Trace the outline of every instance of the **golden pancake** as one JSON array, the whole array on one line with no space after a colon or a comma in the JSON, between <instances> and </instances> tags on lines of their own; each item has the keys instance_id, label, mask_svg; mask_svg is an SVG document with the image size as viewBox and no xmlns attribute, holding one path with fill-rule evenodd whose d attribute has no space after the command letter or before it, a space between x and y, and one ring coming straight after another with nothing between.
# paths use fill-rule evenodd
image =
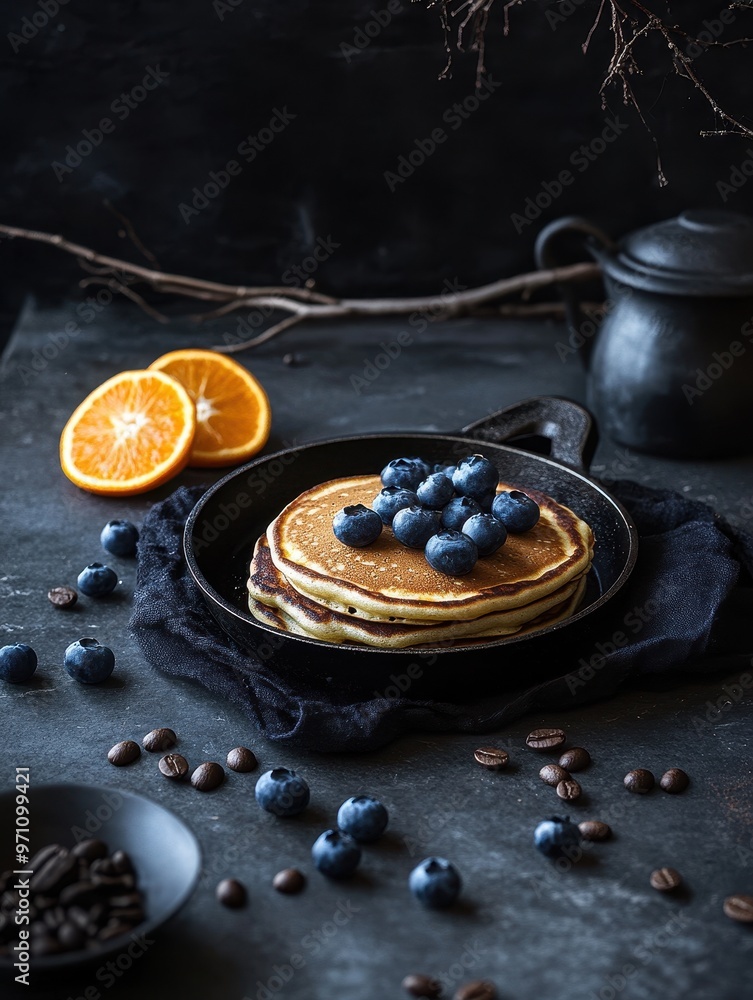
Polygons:
<instances>
[{"instance_id":1,"label":"golden pancake","mask_svg":"<svg viewBox=\"0 0 753 1000\"><path fill-rule=\"evenodd\" d=\"M512 535L494 555L480 559L470 574L458 577L443 575L428 565L422 552L403 547L387 528L372 545L357 549L342 545L332 533L332 519L344 506L362 503L369 507L382 486L379 476L362 476L334 480L308 490L287 506L269 527L267 534L271 559L293 590L332 610L361 617L412 622L468 621L489 614L523 607L548 596L584 575L590 564L594 537L589 526L569 509L537 491L510 484L500 484L498 490L523 489L539 504L542 513L536 526L523 534Z\"/></svg>"},{"instance_id":2,"label":"golden pancake","mask_svg":"<svg viewBox=\"0 0 753 1000\"><path fill-rule=\"evenodd\" d=\"M275 621L268 614L269 609L277 612L289 631L298 628L305 634L333 643L354 642L386 648L398 648L457 639L469 636L499 636L519 631L523 626L553 609L561 609L579 588L580 579L571 581L551 594L520 608L486 614L478 618L459 622L411 623L360 617L356 614L335 611L295 591L272 562L265 536L257 542L248 583L250 610L254 616L271 623Z\"/></svg>"}]
</instances>

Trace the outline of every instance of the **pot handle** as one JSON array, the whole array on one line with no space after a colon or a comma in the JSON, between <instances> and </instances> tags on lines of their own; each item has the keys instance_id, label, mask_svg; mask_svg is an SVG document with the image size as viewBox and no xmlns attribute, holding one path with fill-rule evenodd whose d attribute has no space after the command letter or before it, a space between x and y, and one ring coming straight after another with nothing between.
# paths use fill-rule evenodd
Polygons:
<instances>
[{"instance_id":1,"label":"pot handle","mask_svg":"<svg viewBox=\"0 0 753 1000\"><path fill-rule=\"evenodd\" d=\"M580 234L586 238L582 241L589 250L592 256L596 256L589 248L595 244L609 251L615 250L616 245L602 230L584 218L573 216L567 216L550 223L541 230L535 242L534 253L536 265L539 269L551 269L573 261L566 261L556 249L563 233ZM594 338L581 335L587 324L593 330L593 323L582 311L576 283L558 285L559 293L565 305L568 329L575 337L577 342L582 342L581 358L586 366Z\"/></svg>"},{"instance_id":2,"label":"pot handle","mask_svg":"<svg viewBox=\"0 0 753 1000\"><path fill-rule=\"evenodd\" d=\"M531 398L507 407L464 427L462 433L479 440L499 444L507 443L518 437L537 435L548 439L551 444L550 458L583 474L590 465L598 442L598 432L595 421L589 411L578 403L563 397L542 396Z\"/></svg>"}]
</instances>

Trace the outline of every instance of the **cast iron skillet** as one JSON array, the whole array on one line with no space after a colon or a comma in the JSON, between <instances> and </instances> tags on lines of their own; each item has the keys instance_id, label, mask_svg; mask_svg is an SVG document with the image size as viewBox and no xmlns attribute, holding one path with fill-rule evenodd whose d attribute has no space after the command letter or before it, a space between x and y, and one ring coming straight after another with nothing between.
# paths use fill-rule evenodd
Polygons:
<instances>
[{"instance_id":1,"label":"cast iron skillet","mask_svg":"<svg viewBox=\"0 0 753 1000\"><path fill-rule=\"evenodd\" d=\"M526 663L545 662L555 655L564 630L570 638L579 627L587 644L594 644L597 615L627 581L637 556L637 534L631 519L619 502L585 474L584 463L590 463L596 443L596 429L590 414L578 404L558 397L538 397L513 405L462 429L458 434L408 433L365 434L317 442L262 457L232 472L203 494L188 518L184 534L184 551L189 571L214 617L235 641L286 672L379 681L409 668L408 658L431 663L432 674L444 668L498 672L508 655L524 644ZM391 458L416 454L432 462L450 462L470 453L482 453L497 464L504 479L522 487L537 488L568 506L592 526L597 541L587 591L579 611L565 622L538 630L530 636L501 638L476 646L462 644L425 649L384 650L352 644L336 644L285 633L253 620L247 609L246 579L254 542L283 507L305 490L330 479L352 475L377 474ZM545 458L504 442L530 436L550 441L550 454Z\"/></svg>"}]
</instances>

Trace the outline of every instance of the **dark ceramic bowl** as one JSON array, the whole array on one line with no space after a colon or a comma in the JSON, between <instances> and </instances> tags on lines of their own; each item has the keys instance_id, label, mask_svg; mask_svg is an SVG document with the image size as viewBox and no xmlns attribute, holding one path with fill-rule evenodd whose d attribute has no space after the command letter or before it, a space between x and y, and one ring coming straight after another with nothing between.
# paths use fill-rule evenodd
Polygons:
<instances>
[{"instance_id":1,"label":"dark ceramic bowl","mask_svg":"<svg viewBox=\"0 0 753 1000\"><path fill-rule=\"evenodd\" d=\"M131 944L132 936L151 935L186 903L196 886L201 866L201 852L196 838L184 823L161 805L142 797L118 789L70 784L31 786L28 793L29 811L30 856L46 844L55 843L68 847L89 836L103 840L111 851L124 850L131 856L138 876L138 887L144 893L147 918L136 928L96 949L66 953L33 959L29 976L32 986L36 978L52 973L75 972L84 967L99 965ZM19 869L14 860L14 833L16 826L16 789L0 794L0 871ZM13 958L0 957L0 976L6 978L17 974Z\"/></svg>"}]
</instances>

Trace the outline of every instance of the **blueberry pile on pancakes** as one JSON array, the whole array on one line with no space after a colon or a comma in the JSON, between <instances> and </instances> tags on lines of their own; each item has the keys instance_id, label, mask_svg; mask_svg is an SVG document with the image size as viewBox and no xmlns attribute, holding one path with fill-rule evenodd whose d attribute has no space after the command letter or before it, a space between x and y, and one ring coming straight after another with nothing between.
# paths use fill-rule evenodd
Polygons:
<instances>
[{"instance_id":1,"label":"blueberry pile on pancakes","mask_svg":"<svg viewBox=\"0 0 753 1000\"><path fill-rule=\"evenodd\" d=\"M595 544L591 528L571 510L539 491L500 481L500 472L487 458L477 455L464 458L455 466L431 466L417 458L397 459L387 465L380 475L347 477L323 483L301 494L282 511L255 545L248 583L250 613L257 619L280 630L335 643L351 643L390 649L465 644L529 632L562 620L575 613L583 595Z\"/></svg>"}]
</instances>

